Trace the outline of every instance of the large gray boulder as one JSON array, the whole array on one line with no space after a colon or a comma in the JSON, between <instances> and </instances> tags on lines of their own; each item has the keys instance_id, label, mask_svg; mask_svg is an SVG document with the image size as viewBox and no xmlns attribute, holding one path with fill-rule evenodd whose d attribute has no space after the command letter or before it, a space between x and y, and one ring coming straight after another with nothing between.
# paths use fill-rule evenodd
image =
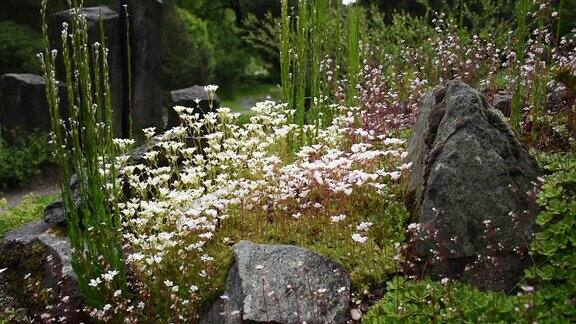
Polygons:
<instances>
[{"instance_id":1,"label":"large gray boulder","mask_svg":"<svg viewBox=\"0 0 576 324\"><path fill-rule=\"evenodd\" d=\"M515 286L529 261L527 250L535 230L534 220L537 210L532 193L538 173L537 165L520 143L500 112L489 105L480 93L463 83L456 81L445 81L426 96L409 147L407 160L412 163L412 172L408 187L407 204L419 224L411 229L420 236L415 248L425 271L432 276L458 278L484 289L509 290Z\"/></svg>"},{"instance_id":2,"label":"large gray boulder","mask_svg":"<svg viewBox=\"0 0 576 324\"><path fill-rule=\"evenodd\" d=\"M116 137L121 137L126 134L122 134L124 93L123 76L123 64L122 49L120 45L120 39L122 32L119 26L119 14L106 6L90 7L81 9L81 14L85 16L88 29L88 40L90 44L101 42L100 21L104 27L106 40L106 45L109 50L109 80L111 88L111 102L114 113L113 129ZM73 14L71 10L65 10L51 15L49 23L52 46L61 52L62 48L61 32L63 23L69 24L68 30L69 34L73 33L71 25ZM57 62L57 78L60 80L65 80L65 74L62 55L58 55Z\"/></svg>"},{"instance_id":3,"label":"large gray boulder","mask_svg":"<svg viewBox=\"0 0 576 324\"><path fill-rule=\"evenodd\" d=\"M164 126L162 110L161 65L162 59L160 41L161 25L163 10L163 2L159 0L127 0L131 26L131 49L133 56L133 79L132 110L133 124L132 128L134 136L143 139L142 128L156 127L159 132Z\"/></svg>"},{"instance_id":4,"label":"large gray boulder","mask_svg":"<svg viewBox=\"0 0 576 324\"><path fill-rule=\"evenodd\" d=\"M286 245L264 245L243 241L234 246L235 263L229 274L224 294L212 307L208 313L201 319L201 323L241 323L245 322L262 323L345 323L350 299L350 280L345 270L339 265L320 255L299 247Z\"/></svg>"},{"instance_id":5,"label":"large gray boulder","mask_svg":"<svg viewBox=\"0 0 576 324\"><path fill-rule=\"evenodd\" d=\"M42 76L31 74L8 74L0 76L0 124L5 131L18 130L25 135L29 134L35 131L49 131L51 127L49 106L46 99L45 80ZM65 86L59 82L58 87L61 97L65 97ZM13 137L11 133L3 133L3 137L8 136L9 141Z\"/></svg>"},{"instance_id":6,"label":"large gray boulder","mask_svg":"<svg viewBox=\"0 0 576 324\"><path fill-rule=\"evenodd\" d=\"M203 86L195 86L187 88L171 91L170 96L167 130L180 125L180 119L173 107L177 106L181 106L194 109L194 112L202 116L207 112L214 111L220 107L220 98L217 96L210 98Z\"/></svg>"},{"instance_id":7,"label":"large gray boulder","mask_svg":"<svg viewBox=\"0 0 576 324\"><path fill-rule=\"evenodd\" d=\"M45 305L55 305L50 312L54 318L66 318L67 322L74 323L78 322L80 300L76 277L71 264L71 246L65 231L52 224L48 224L43 221L37 221L10 232L6 235L3 242L0 246L0 269L8 268L2 274L9 292L13 292L13 296L21 306L28 310L30 315L38 316L46 311ZM44 295L48 300L39 297Z\"/></svg>"}]
</instances>

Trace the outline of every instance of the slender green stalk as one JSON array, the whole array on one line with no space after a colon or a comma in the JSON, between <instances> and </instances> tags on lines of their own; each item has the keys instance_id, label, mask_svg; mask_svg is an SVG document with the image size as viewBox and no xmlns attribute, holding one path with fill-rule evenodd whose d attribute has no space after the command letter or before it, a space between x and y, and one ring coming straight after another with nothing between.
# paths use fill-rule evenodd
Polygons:
<instances>
[{"instance_id":1,"label":"slender green stalk","mask_svg":"<svg viewBox=\"0 0 576 324\"><path fill-rule=\"evenodd\" d=\"M68 106L66 114L70 117L67 122L63 121L60 114L60 103L56 77L56 51L50 51L45 16L46 1L43 1L43 29L46 45L44 54L40 56L46 79L46 90L51 116L51 122L55 146L56 157L61 171L61 186L65 212L68 219L68 232L73 250L72 265L77 276L80 292L89 306L99 308L103 306L114 291L126 289L126 277L121 241L119 213L117 208L120 191L117 185L117 173L115 169L115 151L113 146L112 123L111 94L109 79L108 52L102 24L101 25L102 36L100 44L89 45L87 21L81 14L81 1L72 8L70 26L66 24L62 33L62 60L64 67ZM116 274L107 284L91 284L91 280L102 280L102 275L111 271ZM73 171L76 175L77 192L72 192L70 179ZM79 193L79 202L74 196ZM71 26L71 34L67 29Z\"/></svg>"},{"instance_id":2,"label":"slender green stalk","mask_svg":"<svg viewBox=\"0 0 576 324\"><path fill-rule=\"evenodd\" d=\"M520 131L521 113L521 109L523 104L524 92L524 87L522 81L521 65L523 64L525 56L526 46L526 42L529 36L529 25L527 20L527 16L531 8L532 0L519 0L516 5L516 17L517 23L516 38L516 60L517 64L516 79L516 86L512 100L511 105L510 122L512 126L516 131Z\"/></svg>"},{"instance_id":3,"label":"slender green stalk","mask_svg":"<svg viewBox=\"0 0 576 324\"><path fill-rule=\"evenodd\" d=\"M123 134L128 138L133 138L133 132L132 127L133 123L132 118L132 55L130 43L130 25L129 14L127 5L124 6L125 11L126 27L126 48L127 76L127 85L128 107L126 107L128 110L127 117L128 115L128 134Z\"/></svg>"},{"instance_id":4,"label":"slender green stalk","mask_svg":"<svg viewBox=\"0 0 576 324\"><path fill-rule=\"evenodd\" d=\"M281 0L281 23L280 46L280 56L281 72L282 92L284 101L287 102L290 109L294 108L293 99L293 93L291 71L291 18L289 14L288 0Z\"/></svg>"},{"instance_id":5,"label":"slender green stalk","mask_svg":"<svg viewBox=\"0 0 576 324\"><path fill-rule=\"evenodd\" d=\"M312 59L310 93L311 101L310 105L311 121L314 122L317 127L321 127L321 121L319 117L319 114L322 110L323 103L320 97L322 92L321 89L321 83L326 81L320 73L322 60L324 59L326 52L324 49L324 44L327 37L326 29L327 27L327 16L329 8L328 4L328 0L314 0L312 7L312 21L311 23L313 30L310 37L312 45L311 50L311 61Z\"/></svg>"},{"instance_id":6,"label":"slender green stalk","mask_svg":"<svg viewBox=\"0 0 576 324\"><path fill-rule=\"evenodd\" d=\"M294 73L296 78L295 96L296 120L296 124L302 129L306 121L305 105L306 101L306 93L308 82L308 66L309 62L308 57L309 35L310 31L309 18L309 5L308 0L299 0L298 5L298 14L296 26L296 56L295 69Z\"/></svg>"},{"instance_id":7,"label":"slender green stalk","mask_svg":"<svg viewBox=\"0 0 576 324\"><path fill-rule=\"evenodd\" d=\"M557 24L556 34L556 38L559 42L561 36L562 22L562 16L564 9L565 4L565 0L560 0L558 11Z\"/></svg>"},{"instance_id":8,"label":"slender green stalk","mask_svg":"<svg viewBox=\"0 0 576 324\"><path fill-rule=\"evenodd\" d=\"M347 105L353 106L358 104L357 96L358 94L357 88L359 75L361 66L360 45L360 9L354 5L349 8L348 27L348 63L347 61L348 72Z\"/></svg>"}]
</instances>

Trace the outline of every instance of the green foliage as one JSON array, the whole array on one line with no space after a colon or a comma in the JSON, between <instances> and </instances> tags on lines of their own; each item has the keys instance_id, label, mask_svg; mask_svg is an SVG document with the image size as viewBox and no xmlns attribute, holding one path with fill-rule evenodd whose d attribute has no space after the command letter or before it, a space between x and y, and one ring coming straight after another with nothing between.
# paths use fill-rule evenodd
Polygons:
<instances>
[{"instance_id":1,"label":"green foliage","mask_svg":"<svg viewBox=\"0 0 576 324\"><path fill-rule=\"evenodd\" d=\"M18 206L6 209L6 200L0 200L0 241L6 234L6 233L21 226L36 220L42 219L44 210L46 206L55 201L57 197L54 194L40 197L26 196Z\"/></svg>"},{"instance_id":2,"label":"green foliage","mask_svg":"<svg viewBox=\"0 0 576 324\"><path fill-rule=\"evenodd\" d=\"M232 10L226 10L224 16L219 20L212 20L208 21L209 36L213 43L214 49L213 58L216 63L214 68L214 72L210 82L221 86L219 93L223 98L232 97L235 93L237 83L241 75L243 75L248 64L250 62L249 57L254 55L249 49L241 37L240 32L235 25L235 18Z\"/></svg>"},{"instance_id":3,"label":"green foliage","mask_svg":"<svg viewBox=\"0 0 576 324\"><path fill-rule=\"evenodd\" d=\"M538 196L538 204L543 208L536 221L540 228L531 245L531 253L537 263L525 271L525 281L518 296L492 292L482 292L469 285L455 282L442 284L426 279L422 281L409 281L402 277L396 277L388 283L386 293L382 300L372 308L363 321L368 323L427 322L463 322L467 323L486 322L512 322L529 323L538 322L561 323L572 321L576 315L576 155L561 155L541 156L540 161L551 174L544 176L541 190Z\"/></svg>"},{"instance_id":4,"label":"green foliage","mask_svg":"<svg viewBox=\"0 0 576 324\"><path fill-rule=\"evenodd\" d=\"M559 6L558 8L559 16L557 24L556 32L559 38L563 36L569 35L572 30L576 28L576 2L572 0L559 0Z\"/></svg>"},{"instance_id":5,"label":"green foliage","mask_svg":"<svg viewBox=\"0 0 576 324\"><path fill-rule=\"evenodd\" d=\"M576 154L566 156L560 155L553 155L543 158L546 163L545 169L552 174L545 176L538 199L538 203L542 209L536 221L540 228L531 246L532 255L542 262L527 270L525 277L539 287L539 297L548 305L550 314L556 317L576 318L576 312L574 305L576 301Z\"/></svg>"},{"instance_id":6,"label":"green foliage","mask_svg":"<svg viewBox=\"0 0 576 324\"><path fill-rule=\"evenodd\" d=\"M564 67L559 69L555 69L553 72L555 81L561 82L565 85L572 91L576 93L576 74L568 67Z\"/></svg>"},{"instance_id":7,"label":"green foliage","mask_svg":"<svg viewBox=\"0 0 576 324\"><path fill-rule=\"evenodd\" d=\"M339 2L333 2L326 0L299 0L295 2L295 7L290 7L290 1L284 0L281 4L281 12L279 42L279 51L283 99L294 113L293 122L302 129L307 125L326 126L330 125L333 113L327 98L332 94L331 87L334 80L339 80L340 75L332 75L328 81L327 69L328 61L332 62L331 67L338 66L342 71L347 73L346 88L349 99L348 104L357 103L357 86L363 58L362 51L360 44L365 33L364 12L362 8L356 5L344 6ZM295 141L296 146L306 144L308 140L314 142L313 138L308 139L300 135Z\"/></svg>"},{"instance_id":8,"label":"green foliage","mask_svg":"<svg viewBox=\"0 0 576 324\"><path fill-rule=\"evenodd\" d=\"M434 50L433 45L429 40L435 38L435 32L433 28L424 17L419 17L401 12L392 15L392 23L386 23L385 14L379 11L372 9L369 14L370 18L368 22L369 28L369 42L374 48L374 58L379 62L391 61L396 63L388 65L389 74L395 70L400 71L409 71L413 69L414 65L410 63L405 56L406 49L411 49L417 51L426 56L434 56Z\"/></svg>"},{"instance_id":9,"label":"green foliage","mask_svg":"<svg viewBox=\"0 0 576 324\"><path fill-rule=\"evenodd\" d=\"M170 6L166 9L163 19L163 27L164 31L162 35L163 61L162 65L163 77L163 86L167 89L178 89L188 87L197 84L206 84L213 72L215 64L214 55L214 46L208 32L208 23L186 10L176 6Z\"/></svg>"},{"instance_id":10,"label":"green foliage","mask_svg":"<svg viewBox=\"0 0 576 324\"><path fill-rule=\"evenodd\" d=\"M169 1L163 17L162 47L163 51L163 85L165 89L177 89L199 84L215 83L220 86L219 94L223 97L228 98L233 97L237 83L250 62L250 57L254 55L242 38L239 30L236 26L236 18L234 12L228 9L209 11L205 2L190 2L182 1L181 3Z\"/></svg>"},{"instance_id":11,"label":"green foliage","mask_svg":"<svg viewBox=\"0 0 576 324\"><path fill-rule=\"evenodd\" d=\"M32 176L40 174L43 166L53 161L52 150L48 142L49 138L47 134L36 133L25 137L19 136L13 145L9 145L0 137L0 191L27 184Z\"/></svg>"},{"instance_id":12,"label":"green foliage","mask_svg":"<svg viewBox=\"0 0 576 324\"><path fill-rule=\"evenodd\" d=\"M11 21L0 21L0 75L8 73L40 73L40 67L36 58L36 54L42 50L42 39L39 33L24 25L21 25Z\"/></svg>"},{"instance_id":13,"label":"green foliage","mask_svg":"<svg viewBox=\"0 0 576 324\"><path fill-rule=\"evenodd\" d=\"M483 292L471 286L460 283L450 283L446 285L427 279L420 281L409 281L402 277L396 277L387 284L387 292L381 301L371 309L369 313L363 318L363 323L400 323L405 322L414 323L437 322L442 323L446 322L451 323L531 323L533 318L532 305L535 298L534 294L526 294L518 296L508 296L502 293L488 292Z\"/></svg>"}]
</instances>

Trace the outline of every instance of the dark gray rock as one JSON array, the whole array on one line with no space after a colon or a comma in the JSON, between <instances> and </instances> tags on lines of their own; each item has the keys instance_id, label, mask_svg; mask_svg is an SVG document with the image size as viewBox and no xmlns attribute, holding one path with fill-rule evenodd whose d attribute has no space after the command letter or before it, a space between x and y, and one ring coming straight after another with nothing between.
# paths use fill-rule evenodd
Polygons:
<instances>
[{"instance_id":1,"label":"dark gray rock","mask_svg":"<svg viewBox=\"0 0 576 324\"><path fill-rule=\"evenodd\" d=\"M264 245L243 241L234 246L235 259L236 261L229 274L223 298L219 299L202 319L200 323L240 323L244 322L265 323L342 323L346 321L347 311L350 300L350 280L345 270L339 265L320 255L299 247L286 245Z\"/></svg>"},{"instance_id":2,"label":"dark gray rock","mask_svg":"<svg viewBox=\"0 0 576 324\"><path fill-rule=\"evenodd\" d=\"M220 98L217 96L211 100L211 99L206 92L203 86L192 86L194 87L171 91L170 98L167 129L180 125L180 119L178 115L174 110L173 107L177 106L181 106L194 109L194 112L202 116L206 113L218 109L220 106ZM198 104L195 101L200 100Z\"/></svg>"},{"instance_id":3,"label":"dark gray rock","mask_svg":"<svg viewBox=\"0 0 576 324\"><path fill-rule=\"evenodd\" d=\"M44 210L44 221L49 224L65 227L67 223L67 219L64 210L63 200L59 200L47 206ZM74 174L71 178L70 186L75 205L78 206L80 205L80 194L77 177Z\"/></svg>"},{"instance_id":4,"label":"dark gray rock","mask_svg":"<svg viewBox=\"0 0 576 324\"><path fill-rule=\"evenodd\" d=\"M81 14L85 16L88 28L88 40L91 45L96 42L101 43L100 22L101 20L105 30L106 44L109 50L109 79L111 88L112 104L112 108L114 112L114 132L116 137L122 137L122 114L125 88L124 90L122 74L123 66L122 50L120 46L120 36L123 34L119 27L119 15L107 6L90 7L81 9ZM62 46L61 34L63 23L69 23L68 32L72 33L71 24L73 14L70 9L62 12L54 13L50 18L50 26L51 45L61 52ZM57 78L60 80L65 80L65 74L63 62L61 53L59 54L57 60Z\"/></svg>"},{"instance_id":5,"label":"dark gray rock","mask_svg":"<svg viewBox=\"0 0 576 324\"><path fill-rule=\"evenodd\" d=\"M0 248L0 268L7 268L3 275L10 286L10 291L18 292L16 298L21 306L38 315L45 311L44 303L55 305L50 314L58 318L63 317L73 323L79 320L77 311L80 304L80 298L77 285L77 280L71 265L71 246L65 232L59 227L52 224L48 224L43 221L37 221L24 226L7 234ZM41 293L43 289L49 289L47 296L50 301L44 301L32 296L36 293Z\"/></svg>"},{"instance_id":6,"label":"dark gray rock","mask_svg":"<svg viewBox=\"0 0 576 324\"><path fill-rule=\"evenodd\" d=\"M515 286L529 261L527 250L535 230L534 220L537 210L532 193L539 170L535 162L522 146L500 112L489 106L482 95L465 84L457 81L447 81L438 86L426 96L408 150L407 160L412 162L412 174L409 181L407 204L419 224L420 240L415 247L426 272L434 276L458 278L482 288L498 289L507 291Z\"/></svg>"},{"instance_id":7,"label":"dark gray rock","mask_svg":"<svg viewBox=\"0 0 576 324\"><path fill-rule=\"evenodd\" d=\"M45 84L45 79L39 75L27 74L7 74L0 77L0 124L8 133L3 132L3 137L8 136L9 141L13 138L12 130L17 130L26 135L36 131L48 131L51 129L50 116L50 111L46 97ZM58 86L61 97L65 97L65 86L59 82ZM66 101L61 101L64 107Z\"/></svg>"},{"instance_id":8,"label":"dark gray rock","mask_svg":"<svg viewBox=\"0 0 576 324\"><path fill-rule=\"evenodd\" d=\"M160 42L161 25L163 10L163 2L159 0L127 0L131 27L131 49L133 56L133 88L132 99L133 135L143 140L142 128L156 127L159 132L163 127L161 73L161 66L162 56Z\"/></svg>"},{"instance_id":9,"label":"dark gray rock","mask_svg":"<svg viewBox=\"0 0 576 324\"><path fill-rule=\"evenodd\" d=\"M45 208L44 213L44 220L46 223L64 226L66 223L66 217L63 208L63 201L56 201L50 205Z\"/></svg>"}]
</instances>

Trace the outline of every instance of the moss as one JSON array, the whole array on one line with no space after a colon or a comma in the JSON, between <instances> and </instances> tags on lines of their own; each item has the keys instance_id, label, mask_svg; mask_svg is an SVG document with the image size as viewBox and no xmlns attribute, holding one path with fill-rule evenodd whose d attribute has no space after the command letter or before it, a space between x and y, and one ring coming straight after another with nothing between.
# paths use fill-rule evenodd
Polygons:
<instances>
[{"instance_id":1,"label":"moss","mask_svg":"<svg viewBox=\"0 0 576 324\"><path fill-rule=\"evenodd\" d=\"M50 305L50 295L44 290L44 276L46 269L47 260L46 247L39 243L33 243L25 247L23 246L11 249L9 254L3 255L0 261L0 264L6 264L7 260L11 266L22 270L20 271L7 272L6 277L7 287L11 293L11 296L17 300L18 304L28 311L30 315L39 314L45 310L46 305Z\"/></svg>"},{"instance_id":2,"label":"moss","mask_svg":"<svg viewBox=\"0 0 576 324\"><path fill-rule=\"evenodd\" d=\"M42 218L45 207L57 199L57 195L48 195L40 197L34 197L30 195L24 198L18 206L4 210L0 207L0 240L2 240L6 234L6 233L23 225Z\"/></svg>"},{"instance_id":3,"label":"moss","mask_svg":"<svg viewBox=\"0 0 576 324\"><path fill-rule=\"evenodd\" d=\"M400 186L392 186L385 195L379 196L362 193L356 194L342 202L335 197L328 208L348 215L344 221L333 223L328 216L311 213L305 213L297 220L289 216L285 212L232 210L229 218L223 221L212 242L207 248L207 253L218 260L216 275L209 293L205 293L200 297L205 303L205 309L210 306L211 301L222 291L233 259L232 245L242 240L247 240L264 244L284 244L300 246L325 256L342 265L350 274L353 292L360 292L366 289L383 286L390 275L398 271L393 259L396 254L394 243L404 241L404 224L410 217L401 199L403 192ZM374 224L371 228L368 241L362 245L352 240L351 235L357 232L356 227L362 221L370 221Z\"/></svg>"}]
</instances>

